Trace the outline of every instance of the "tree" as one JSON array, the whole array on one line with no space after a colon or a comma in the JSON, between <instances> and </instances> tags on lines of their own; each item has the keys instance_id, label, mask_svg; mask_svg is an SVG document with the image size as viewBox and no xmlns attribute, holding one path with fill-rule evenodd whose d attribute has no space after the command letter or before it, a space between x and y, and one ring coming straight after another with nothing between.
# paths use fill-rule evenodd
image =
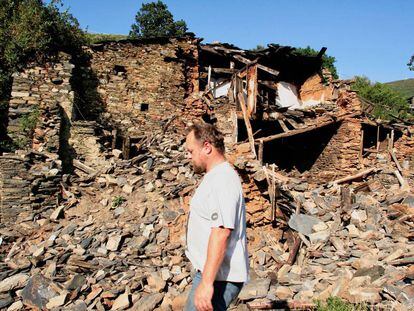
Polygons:
<instances>
[{"instance_id":1,"label":"tree","mask_svg":"<svg viewBox=\"0 0 414 311\"><path fill-rule=\"evenodd\" d=\"M386 120L390 120L395 118L408 119L413 117L409 113L409 105L406 99L399 93L393 90L388 86L381 83L372 83L367 77L355 77L355 81L352 87L353 90L358 92L358 95L372 103L374 110L373 108L372 114L376 117Z\"/></svg>"},{"instance_id":2,"label":"tree","mask_svg":"<svg viewBox=\"0 0 414 311\"><path fill-rule=\"evenodd\" d=\"M168 9L167 5L159 0L156 2L152 2L143 4L135 17L135 23L131 26L131 30L129 34L130 38L164 37L181 36L185 34L187 30L187 24L182 20L174 21L173 15Z\"/></svg>"},{"instance_id":3,"label":"tree","mask_svg":"<svg viewBox=\"0 0 414 311\"><path fill-rule=\"evenodd\" d=\"M36 61L41 62L54 55L59 51L63 51L72 54L78 54L81 50L82 45L86 43L85 37L83 32L79 27L79 23L68 11L60 12L59 7L63 4L58 0L53 0L50 4L46 5L40 0L2 0L2 4L0 7L0 22L2 26L0 28L0 98L4 98L7 92L7 82L10 78L11 73L24 67L31 61Z\"/></svg>"},{"instance_id":4,"label":"tree","mask_svg":"<svg viewBox=\"0 0 414 311\"><path fill-rule=\"evenodd\" d=\"M324 54L322 57L322 67L329 70L335 80L339 78L335 64L334 64L336 61L335 57ZM311 56L317 56L319 52L309 46L305 47L307 48L296 48L294 52L298 55Z\"/></svg>"},{"instance_id":5,"label":"tree","mask_svg":"<svg viewBox=\"0 0 414 311\"><path fill-rule=\"evenodd\" d=\"M414 55L412 55L410 59L408 64L407 64L410 70L414 71Z\"/></svg>"},{"instance_id":6,"label":"tree","mask_svg":"<svg viewBox=\"0 0 414 311\"><path fill-rule=\"evenodd\" d=\"M25 67L30 62L36 62L41 63L55 56L58 51L63 51L73 55L82 55L82 47L86 42L84 32L80 29L78 21L67 11L60 12L62 5L61 0L52 0L48 5L44 4L42 0L1 0L0 11L0 129L0 136L4 135L5 131L2 127L6 118L8 99L11 87L11 77L12 73Z\"/></svg>"},{"instance_id":7,"label":"tree","mask_svg":"<svg viewBox=\"0 0 414 311\"><path fill-rule=\"evenodd\" d=\"M258 52L262 51L266 49L266 47L262 46L264 45L259 44L254 48L250 49L250 51L254 52Z\"/></svg>"}]
</instances>

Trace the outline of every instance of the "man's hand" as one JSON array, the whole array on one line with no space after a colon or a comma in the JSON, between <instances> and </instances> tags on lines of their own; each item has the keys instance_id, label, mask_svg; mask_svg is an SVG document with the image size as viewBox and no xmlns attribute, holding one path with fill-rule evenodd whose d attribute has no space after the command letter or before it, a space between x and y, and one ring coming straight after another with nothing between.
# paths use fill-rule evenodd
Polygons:
<instances>
[{"instance_id":1,"label":"man's hand","mask_svg":"<svg viewBox=\"0 0 414 311\"><path fill-rule=\"evenodd\" d=\"M195 306L198 311L213 311L212 302L213 292L214 294L214 288L213 284L207 284L202 281L201 282L195 291L194 302Z\"/></svg>"}]
</instances>

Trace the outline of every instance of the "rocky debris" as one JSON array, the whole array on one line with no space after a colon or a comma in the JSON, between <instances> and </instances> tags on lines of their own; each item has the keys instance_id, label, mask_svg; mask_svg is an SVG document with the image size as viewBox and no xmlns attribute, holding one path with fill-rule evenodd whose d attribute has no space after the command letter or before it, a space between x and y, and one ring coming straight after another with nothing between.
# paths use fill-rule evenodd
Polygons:
<instances>
[{"instance_id":1,"label":"rocky debris","mask_svg":"<svg viewBox=\"0 0 414 311\"><path fill-rule=\"evenodd\" d=\"M1 308L24 306L37 309L92 310L177 310L182 309L191 285L191 266L185 257L185 218L190 196L199 178L192 173L182 145L184 137L166 132L152 135L140 146L138 154L130 159L117 158L108 154L107 164L100 170L88 167L87 163L80 163L85 174L76 174L64 177L61 184L63 201L52 209L44 209L36 213L36 217L19 217L15 226L0 230L1 239L0 247L5 255L4 264L0 266L0 286L7 285L0 296ZM252 274L250 283L245 286L239 296L238 308L263 308L282 304L303 308L311 306L315 298L323 300L331 296L338 296L353 303L390 304L410 309L413 301L413 212L412 195L401 191L398 181L391 170L385 168L363 181L358 181L349 186L343 186L333 183L319 184L307 179L306 173L300 177L288 176L275 172L269 177L258 162L246 156L239 157L237 154L229 157L241 175L246 196L250 261ZM275 204L271 202L268 184L272 175L278 180L274 188ZM25 281L8 283L19 276Z\"/></svg>"},{"instance_id":2,"label":"rocky debris","mask_svg":"<svg viewBox=\"0 0 414 311\"><path fill-rule=\"evenodd\" d=\"M239 298L248 303L251 309L258 308L262 309L271 302L286 300L290 303L317 299L324 300L331 296L337 296L352 303L361 303L412 309L414 305L414 297L411 290L413 283L410 273L413 262L413 221L414 209L408 205L411 195L402 188L389 170L372 176L366 181L354 183L351 187L336 185L296 187L306 182L305 178L298 180L294 178L278 179L279 191L276 212L276 228L264 227L250 235L253 269L261 278L273 280L266 294L256 298L254 290L248 294L249 285L244 288ZM381 184L381 191L371 192L368 186ZM253 289L261 288L254 283Z\"/></svg>"},{"instance_id":3,"label":"rocky debris","mask_svg":"<svg viewBox=\"0 0 414 311\"><path fill-rule=\"evenodd\" d=\"M12 290L19 289L25 286L29 278L30 277L26 274L16 274L5 279L0 282L0 293L7 292Z\"/></svg>"},{"instance_id":4,"label":"rocky debris","mask_svg":"<svg viewBox=\"0 0 414 311\"><path fill-rule=\"evenodd\" d=\"M184 206L180 201L180 192L188 193L194 186L196 180L185 158L181 141L175 141L165 135L154 138L143 155L128 160L116 159L113 164L88 182L82 182L82 177L72 175L63 183L65 199L55 210L44 210L34 219L19 219L19 225L9 231L0 231L4 242L6 267L1 271L3 280L0 284L4 293L13 292L12 296L5 296L4 301L8 306L15 302L31 308L46 309L61 308L67 310L84 310L88 309L109 310L152 310L162 304L168 310L184 301L191 282L191 266L185 258L183 236ZM144 190L146 183L152 183L154 188L150 193ZM126 185L133 187L133 191L124 191ZM82 201L76 198L82 194Z\"/></svg>"}]
</instances>

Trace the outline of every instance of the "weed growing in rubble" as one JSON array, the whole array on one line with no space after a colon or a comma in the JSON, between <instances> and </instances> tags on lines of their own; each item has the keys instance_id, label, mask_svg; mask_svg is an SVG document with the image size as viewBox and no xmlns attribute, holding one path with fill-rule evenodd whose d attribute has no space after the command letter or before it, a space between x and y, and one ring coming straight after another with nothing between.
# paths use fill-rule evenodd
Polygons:
<instances>
[{"instance_id":1,"label":"weed growing in rubble","mask_svg":"<svg viewBox=\"0 0 414 311\"><path fill-rule=\"evenodd\" d=\"M352 304L348 302L344 301L338 297L330 297L325 301L327 302L316 301L316 311L368 311L368 309L366 305L362 304Z\"/></svg>"},{"instance_id":2,"label":"weed growing in rubble","mask_svg":"<svg viewBox=\"0 0 414 311\"><path fill-rule=\"evenodd\" d=\"M34 130L38 122L40 116L40 112L36 107L34 110L27 114L26 114L20 118L20 127L22 131L30 135Z\"/></svg>"},{"instance_id":3,"label":"weed growing in rubble","mask_svg":"<svg viewBox=\"0 0 414 311\"><path fill-rule=\"evenodd\" d=\"M112 200L112 207L115 208L119 207L122 203L126 201L126 199L122 196L115 196Z\"/></svg>"}]
</instances>

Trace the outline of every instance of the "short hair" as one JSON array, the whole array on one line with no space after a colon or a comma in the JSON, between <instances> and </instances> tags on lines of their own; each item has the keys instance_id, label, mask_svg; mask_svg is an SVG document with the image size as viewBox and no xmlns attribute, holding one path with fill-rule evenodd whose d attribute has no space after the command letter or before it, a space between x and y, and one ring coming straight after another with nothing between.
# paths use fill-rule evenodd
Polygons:
<instances>
[{"instance_id":1,"label":"short hair","mask_svg":"<svg viewBox=\"0 0 414 311\"><path fill-rule=\"evenodd\" d=\"M187 132L188 134L192 132L194 133L194 137L199 141L203 143L208 142L216 148L221 154L225 154L224 138L223 134L213 125L208 123L195 123L189 127Z\"/></svg>"}]
</instances>

